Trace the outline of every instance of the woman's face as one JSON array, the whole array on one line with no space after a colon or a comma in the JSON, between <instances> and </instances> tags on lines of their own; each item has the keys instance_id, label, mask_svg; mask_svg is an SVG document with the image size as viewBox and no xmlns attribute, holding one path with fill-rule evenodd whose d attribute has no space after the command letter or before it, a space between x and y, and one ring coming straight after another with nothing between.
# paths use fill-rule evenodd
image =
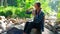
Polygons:
<instances>
[{"instance_id":1,"label":"woman's face","mask_svg":"<svg viewBox=\"0 0 60 34\"><path fill-rule=\"evenodd\" d=\"M39 7L38 8L37 4L34 5L35 9L38 9Z\"/></svg>"}]
</instances>

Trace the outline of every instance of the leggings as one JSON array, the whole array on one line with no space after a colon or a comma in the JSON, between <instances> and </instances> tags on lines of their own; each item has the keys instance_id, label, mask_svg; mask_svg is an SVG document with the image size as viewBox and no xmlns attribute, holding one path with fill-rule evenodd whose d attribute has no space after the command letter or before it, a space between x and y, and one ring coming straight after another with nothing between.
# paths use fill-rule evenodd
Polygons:
<instances>
[{"instance_id":1,"label":"leggings","mask_svg":"<svg viewBox=\"0 0 60 34\"><path fill-rule=\"evenodd\" d=\"M27 22L25 25L24 32L27 32L25 33L30 34L31 30L34 28L36 28L37 29L36 34L42 34L41 31L40 24L38 23L31 22Z\"/></svg>"}]
</instances>

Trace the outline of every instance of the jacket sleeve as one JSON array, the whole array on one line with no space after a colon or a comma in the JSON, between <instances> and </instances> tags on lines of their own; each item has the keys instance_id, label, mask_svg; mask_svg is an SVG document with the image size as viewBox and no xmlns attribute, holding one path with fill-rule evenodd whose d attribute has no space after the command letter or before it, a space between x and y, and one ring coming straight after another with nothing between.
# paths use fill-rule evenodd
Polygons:
<instances>
[{"instance_id":1,"label":"jacket sleeve","mask_svg":"<svg viewBox=\"0 0 60 34\"><path fill-rule=\"evenodd\" d=\"M46 14L42 13L41 24L41 28L43 32L44 30L44 25L45 19L45 15Z\"/></svg>"},{"instance_id":2,"label":"jacket sleeve","mask_svg":"<svg viewBox=\"0 0 60 34\"><path fill-rule=\"evenodd\" d=\"M44 31L44 26L45 16L43 12L38 16L40 17L36 17L34 20L35 23L39 23L40 25L41 30Z\"/></svg>"},{"instance_id":3,"label":"jacket sleeve","mask_svg":"<svg viewBox=\"0 0 60 34\"><path fill-rule=\"evenodd\" d=\"M45 17L44 13L39 14L41 15L35 17L34 20L34 22L39 23L43 21L44 23L44 15Z\"/></svg>"},{"instance_id":4,"label":"jacket sleeve","mask_svg":"<svg viewBox=\"0 0 60 34\"><path fill-rule=\"evenodd\" d=\"M26 11L26 14L32 14L32 12Z\"/></svg>"}]
</instances>

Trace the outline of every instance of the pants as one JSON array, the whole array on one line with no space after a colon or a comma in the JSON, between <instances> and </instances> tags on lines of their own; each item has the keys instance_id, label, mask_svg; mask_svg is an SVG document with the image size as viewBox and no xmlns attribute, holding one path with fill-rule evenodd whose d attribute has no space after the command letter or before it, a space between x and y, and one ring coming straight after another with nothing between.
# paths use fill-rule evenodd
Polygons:
<instances>
[{"instance_id":1,"label":"pants","mask_svg":"<svg viewBox=\"0 0 60 34\"><path fill-rule=\"evenodd\" d=\"M29 22L27 22L25 26L24 31L25 32L28 34L30 34L32 29L34 28L38 29L37 30L36 34L42 34L41 30L40 25L39 23Z\"/></svg>"}]
</instances>

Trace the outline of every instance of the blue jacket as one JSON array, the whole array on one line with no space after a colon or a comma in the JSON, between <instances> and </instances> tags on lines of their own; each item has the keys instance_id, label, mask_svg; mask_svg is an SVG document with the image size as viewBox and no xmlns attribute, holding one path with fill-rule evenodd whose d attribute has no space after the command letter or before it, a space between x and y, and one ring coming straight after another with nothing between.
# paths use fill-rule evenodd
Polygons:
<instances>
[{"instance_id":1,"label":"blue jacket","mask_svg":"<svg viewBox=\"0 0 60 34\"><path fill-rule=\"evenodd\" d=\"M34 21L35 23L39 23L40 25L41 30L44 31L44 21L45 17L44 19L45 16L43 12L42 11L39 13L40 14L35 16Z\"/></svg>"},{"instance_id":2,"label":"blue jacket","mask_svg":"<svg viewBox=\"0 0 60 34\"><path fill-rule=\"evenodd\" d=\"M34 22L35 23L39 23L39 26L42 31L44 31L44 18L45 16L43 12L41 11L40 10L39 14L35 15L33 23ZM24 32L26 32L29 26L28 27L29 23L26 23L24 30ZM27 12L27 14L31 14L33 12ZM37 25L37 27L38 27L38 26Z\"/></svg>"}]
</instances>

